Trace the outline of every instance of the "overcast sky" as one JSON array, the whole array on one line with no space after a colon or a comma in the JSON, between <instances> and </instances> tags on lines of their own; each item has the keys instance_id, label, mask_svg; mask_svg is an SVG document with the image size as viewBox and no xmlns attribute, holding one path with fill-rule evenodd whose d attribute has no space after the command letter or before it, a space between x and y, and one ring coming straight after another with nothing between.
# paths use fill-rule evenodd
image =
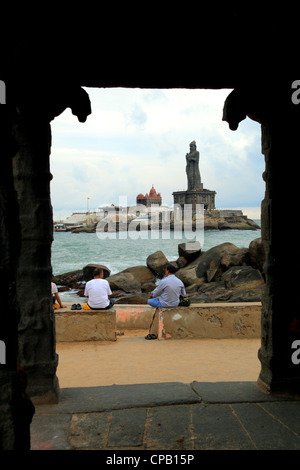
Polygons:
<instances>
[{"instance_id":1,"label":"overcast sky","mask_svg":"<svg viewBox=\"0 0 300 470\"><path fill-rule=\"evenodd\" d=\"M73 212L87 210L87 197L90 211L102 205L118 204L120 196L127 196L128 205L135 205L137 193L148 193L153 185L162 196L163 204L173 206L172 191L187 190L187 179L185 171L185 156L189 151L189 143L195 139L200 156L200 173L204 188L216 191L216 208L242 208L249 217L259 217L260 205L264 195L264 183L262 179L264 168L264 158L261 152L261 126L248 118L241 123L237 131L230 131L227 122L222 121L223 104L231 90L184 90L98 89L85 88L91 99L92 113L85 123L79 123L76 116L68 109L51 123L52 131L51 169L53 177L51 191L54 218L65 218Z\"/></svg>"}]
</instances>

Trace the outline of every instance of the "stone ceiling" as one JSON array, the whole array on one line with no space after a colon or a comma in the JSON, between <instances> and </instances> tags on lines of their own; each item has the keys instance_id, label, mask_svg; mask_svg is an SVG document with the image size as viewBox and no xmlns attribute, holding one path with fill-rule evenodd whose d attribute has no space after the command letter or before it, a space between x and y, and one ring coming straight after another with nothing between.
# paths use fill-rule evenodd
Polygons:
<instances>
[{"instance_id":1,"label":"stone ceiling","mask_svg":"<svg viewBox=\"0 0 300 470\"><path fill-rule=\"evenodd\" d=\"M71 83L89 87L108 87L118 86L164 88L233 88L246 83L255 83L267 77L274 77L274 71L286 60L285 51L277 47L284 32L279 26L280 16L273 20L271 13L253 7L245 11L225 5L222 9L214 4L208 8L201 3L199 7L192 9L181 16L181 10L178 10L177 20L173 20L173 10L164 17L154 4L151 15L148 8L130 18L117 11L111 16L91 11L88 17L83 9L78 11L78 18L82 12L82 21L77 23L58 21L46 23L36 22L32 28L25 22L20 21L7 42L6 55L2 58L7 81L31 89L44 86L46 82L52 85Z\"/></svg>"}]
</instances>

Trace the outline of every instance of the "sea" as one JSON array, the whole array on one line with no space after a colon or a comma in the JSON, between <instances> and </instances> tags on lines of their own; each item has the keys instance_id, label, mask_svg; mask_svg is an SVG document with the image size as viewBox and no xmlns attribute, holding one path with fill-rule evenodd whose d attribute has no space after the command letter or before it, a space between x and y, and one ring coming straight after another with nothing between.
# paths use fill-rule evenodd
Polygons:
<instances>
[{"instance_id":1,"label":"sea","mask_svg":"<svg viewBox=\"0 0 300 470\"><path fill-rule=\"evenodd\" d=\"M132 235L127 232L118 232L99 236L95 233L54 232L51 257L53 276L81 269L86 265L92 263L105 265L111 271L111 275L133 266L146 265L146 260L149 255L159 250L163 252L169 261L175 261L178 257L178 244L194 241L200 241L203 252L222 243L229 242L240 248L249 246L251 241L261 237L261 230L205 230L201 234L190 231L168 232L158 231L136 232ZM62 301L67 302L75 301L72 292L61 294ZM260 226L260 219L253 220Z\"/></svg>"}]
</instances>

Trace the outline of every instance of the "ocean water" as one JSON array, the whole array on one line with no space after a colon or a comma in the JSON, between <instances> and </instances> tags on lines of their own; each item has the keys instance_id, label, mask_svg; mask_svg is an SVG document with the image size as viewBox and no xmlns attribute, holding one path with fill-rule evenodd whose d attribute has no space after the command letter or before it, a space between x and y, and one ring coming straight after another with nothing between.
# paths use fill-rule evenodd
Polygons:
<instances>
[{"instance_id":1,"label":"ocean water","mask_svg":"<svg viewBox=\"0 0 300 470\"><path fill-rule=\"evenodd\" d=\"M55 232L52 247L52 268L54 276L82 268L89 263L103 264L109 268L112 275L129 267L140 265L146 265L146 260L148 256L156 251L161 250L170 262L178 259L178 244L195 240L199 240L204 251L225 242L230 242L239 247L248 247L251 241L261 236L261 230L228 230L222 231L214 230L212 231L204 231L201 235L186 231L180 232L170 232L164 233L160 231L155 232L136 232L135 237L131 236L126 232L121 234L110 234L111 238L99 239L96 233L83 233L73 234L69 232ZM260 225L260 220L254 221Z\"/></svg>"}]
</instances>

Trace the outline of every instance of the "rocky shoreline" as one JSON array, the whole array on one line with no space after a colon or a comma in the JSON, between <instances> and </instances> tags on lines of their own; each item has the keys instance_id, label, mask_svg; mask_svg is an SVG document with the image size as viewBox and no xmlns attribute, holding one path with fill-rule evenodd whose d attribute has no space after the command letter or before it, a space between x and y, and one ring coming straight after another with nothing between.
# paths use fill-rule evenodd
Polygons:
<instances>
[{"instance_id":1,"label":"rocky shoreline","mask_svg":"<svg viewBox=\"0 0 300 470\"><path fill-rule=\"evenodd\" d=\"M231 243L224 243L203 252L198 242L183 243L178 245L178 260L170 262L176 267L176 275L184 284L192 303L229 302L256 302L261 300L264 289L265 280L263 272L264 256L264 251L261 238L257 238L250 243L248 248L239 248ZM79 296L83 297L85 283L92 278L94 269L97 265L103 268L105 277L109 283L116 303L137 304L146 304L150 293L164 275L165 265L170 263L162 251L157 251L147 257L146 265L134 266L112 275L106 266L93 264L88 264L82 269L53 277L53 281L57 284L60 292L71 289L77 292Z\"/></svg>"}]
</instances>

